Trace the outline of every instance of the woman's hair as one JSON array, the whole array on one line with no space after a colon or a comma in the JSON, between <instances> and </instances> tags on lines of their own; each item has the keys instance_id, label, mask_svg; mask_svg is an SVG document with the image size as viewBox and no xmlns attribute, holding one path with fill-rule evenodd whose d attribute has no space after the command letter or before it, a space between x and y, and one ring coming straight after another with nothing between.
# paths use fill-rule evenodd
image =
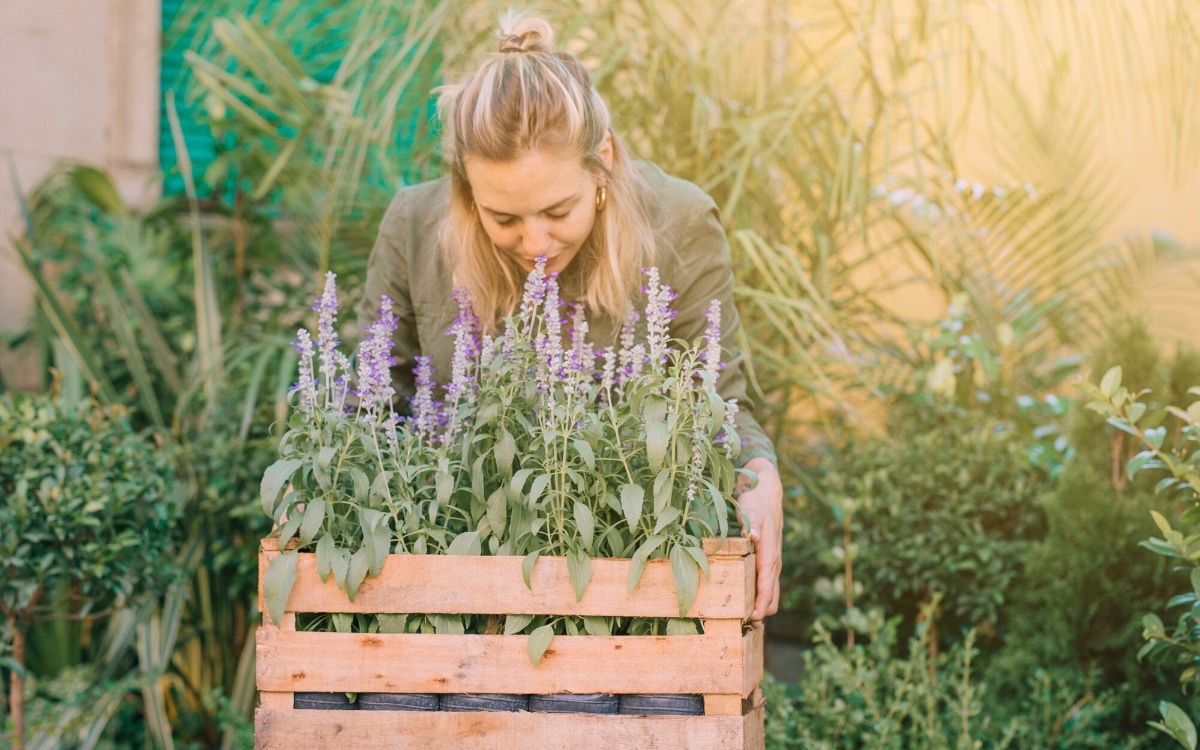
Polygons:
<instances>
[{"instance_id":1,"label":"woman's hair","mask_svg":"<svg viewBox=\"0 0 1200 750\"><path fill-rule=\"evenodd\" d=\"M553 31L544 19L508 13L500 19L499 49L458 84L439 88L438 110L443 126L442 150L450 169L451 191L449 210L441 228L440 246L457 286L465 287L486 330L494 330L499 319L513 312L520 299L526 274L513 258L496 250L473 207L473 197L463 161L469 157L504 163L541 148L579 157L584 167L597 177L606 190L605 209L597 214L592 233L572 263L583 264L588 309L625 319L642 267L653 264L656 243L648 214L649 191L622 141L612 133L613 162L610 170L600 158L600 150L612 127L608 108L594 87L590 75L576 56L553 49Z\"/></svg>"}]
</instances>

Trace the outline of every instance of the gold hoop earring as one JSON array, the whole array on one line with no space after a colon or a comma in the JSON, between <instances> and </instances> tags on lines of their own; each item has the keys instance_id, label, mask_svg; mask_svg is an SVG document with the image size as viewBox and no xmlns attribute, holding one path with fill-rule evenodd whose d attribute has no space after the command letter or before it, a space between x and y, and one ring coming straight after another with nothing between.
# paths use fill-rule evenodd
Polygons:
<instances>
[{"instance_id":1,"label":"gold hoop earring","mask_svg":"<svg viewBox=\"0 0 1200 750\"><path fill-rule=\"evenodd\" d=\"M597 190L595 202L596 212L601 212L606 208L607 195L606 186L601 185Z\"/></svg>"}]
</instances>

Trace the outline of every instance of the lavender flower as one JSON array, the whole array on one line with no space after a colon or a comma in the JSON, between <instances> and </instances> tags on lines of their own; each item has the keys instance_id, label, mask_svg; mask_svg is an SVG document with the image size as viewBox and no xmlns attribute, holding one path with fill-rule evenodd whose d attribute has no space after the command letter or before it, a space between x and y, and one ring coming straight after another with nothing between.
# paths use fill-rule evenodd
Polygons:
<instances>
[{"instance_id":1,"label":"lavender flower","mask_svg":"<svg viewBox=\"0 0 1200 750\"><path fill-rule=\"evenodd\" d=\"M656 367L666 361L669 324L676 313L670 308L670 302L676 297L669 287L660 283L659 272L655 266L643 270L648 277L647 284L643 289L647 296L645 309L647 330L647 343L650 362Z\"/></svg>"},{"instance_id":2,"label":"lavender flower","mask_svg":"<svg viewBox=\"0 0 1200 750\"><path fill-rule=\"evenodd\" d=\"M294 349L299 356L299 380L296 387L300 394L300 405L305 411L310 411L316 406L318 399L317 387L314 372L314 351L310 333L302 327L298 332L297 337L293 344Z\"/></svg>"},{"instance_id":3,"label":"lavender flower","mask_svg":"<svg viewBox=\"0 0 1200 750\"><path fill-rule=\"evenodd\" d=\"M705 372L709 375L711 385L715 388L719 371L722 367L721 358L721 333L720 329L721 313L721 301L713 298L706 313L707 324L705 334L706 348L702 355L705 362Z\"/></svg>"},{"instance_id":4,"label":"lavender flower","mask_svg":"<svg viewBox=\"0 0 1200 750\"><path fill-rule=\"evenodd\" d=\"M603 365L600 380L600 391L611 404L611 399L612 391L616 382L616 373L617 355L613 347L609 346L602 351Z\"/></svg>"},{"instance_id":5,"label":"lavender flower","mask_svg":"<svg viewBox=\"0 0 1200 750\"><path fill-rule=\"evenodd\" d=\"M391 354L392 336L398 325L398 319L393 310L393 301L385 295L381 297L379 318L365 329L366 337L359 345L358 357L357 382L361 408L372 417L378 417L386 404L387 414L391 413L390 404L395 392L391 382L390 368L394 360Z\"/></svg>"},{"instance_id":6,"label":"lavender flower","mask_svg":"<svg viewBox=\"0 0 1200 750\"><path fill-rule=\"evenodd\" d=\"M431 438L439 420L438 415L438 406L433 398L434 381L431 356L415 356L415 393L411 400L412 414L411 420L417 433L427 439Z\"/></svg>"},{"instance_id":7,"label":"lavender flower","mask_svg":"<svg viewBox=\"0 0 1200 750\"><path fill-rule=\"evenodd\" d=\"M448 402L456 409L458 402L474 403L476 385L471 368L473 363L477 360L480 348L478 339L479 321L474 312L467 290L463 288L454 290L454 297L459 307L459 313L447 334L454 336L455 342L450 383L447 388Z\"/></svg>"},{"instance_id":8,"label":"lavender flower","mask_svg":"<svg viewBox=\"0 0 1200 750\"><path fill-rule=\"evenodd\" d=\"M335 328L338 310L338 302L336 286L336 275L332 272L328 272L322 294L312 309L318 313L318 356L323 384L328 389L326 398L330 399L339 364L336 357L336 349L341 343ZM327 399L326 408L332 405Z\"/></svg>"}]
</instances>

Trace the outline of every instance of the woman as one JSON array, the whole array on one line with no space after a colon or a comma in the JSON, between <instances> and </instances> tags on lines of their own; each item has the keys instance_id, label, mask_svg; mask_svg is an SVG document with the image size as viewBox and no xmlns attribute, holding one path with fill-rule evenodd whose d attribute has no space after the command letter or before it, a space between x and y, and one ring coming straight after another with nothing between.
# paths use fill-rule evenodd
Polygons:
<instances>
[{"instance_id":1,"label":"woman","mask_svg":"<svg viewBox=\"0 0 1200 750\"><path fill-rule=\"evenodd\" d=\"M666 175L653 164L635 163L611 128L608 110L578 58L552 49L553 31L543 19L512 17L502 18L499 50L459 84L441 88L438 108L444 126L443 151L451 173L442 179L403 188L389 206L369 261L364 302L358 316L365 321L375 312L371 302L385 293L395 301L401 322L395 336L397 363L392 373L400 397L411 397L415 390L413 363L418 354L431 357L436 375L447 376L454 342L446 333L458 311L450 291L464 287L484 328L491 331L518 303L526 276L539 256L547 257L547 271L557 272L563 299L587 303L591 340L599 349L614 342L628 311L638 307L643 266L657 265L663 281L678 293L670 334L691 341L703 334L709 300L720 299L726 365L717 384L721 396L738 400L737 428L745 443L739 461L757 475L757 483L739 494L744 529L756 543L758 582L753 618L760 619L778 611L782 537L782 491L773 447L754 418L736 338L738 319L732 298L733 279L729 247L712 200L692 184Z\"/></svg>"}]
</instances>

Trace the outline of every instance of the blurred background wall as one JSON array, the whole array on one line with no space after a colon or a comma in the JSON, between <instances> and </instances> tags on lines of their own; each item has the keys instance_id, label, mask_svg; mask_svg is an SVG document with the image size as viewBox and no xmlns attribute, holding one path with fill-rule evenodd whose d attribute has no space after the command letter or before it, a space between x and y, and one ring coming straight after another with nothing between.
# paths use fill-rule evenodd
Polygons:
<instances>
[{"instance_id":1,"label":"blurred background wall","mask_svg":"<svg viewBox=\"0 0 1200 750\"><path fill-rule=\"evenodd\" d=\"M28 192L56 162L69 159L97 166L111 173L127 202L143 206L159 195L158 146L161 0L0 0L0 131L0 315L0 333L20 328L34 309L32 285L14 256L8 236L22 227L12 172L21 189ZM34 363L11 356L0 346L0 372L12 388L33 388L37 383Z\"/></svg>"}]
</instances>

